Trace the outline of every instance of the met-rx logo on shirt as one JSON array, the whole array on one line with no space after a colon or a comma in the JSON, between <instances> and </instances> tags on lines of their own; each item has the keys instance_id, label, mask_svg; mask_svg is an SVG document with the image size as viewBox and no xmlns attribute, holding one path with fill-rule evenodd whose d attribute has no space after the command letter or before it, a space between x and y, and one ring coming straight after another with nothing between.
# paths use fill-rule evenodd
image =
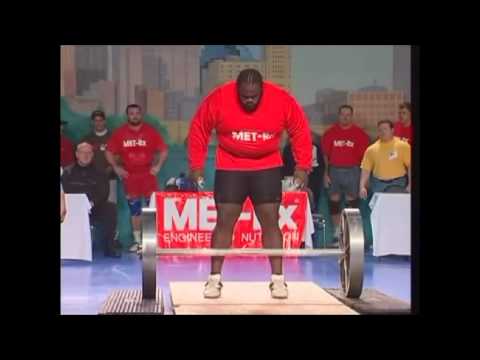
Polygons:
<instances>
[{"instance_id":1,"label":"met-rx logo on shirt","mask_svg":"<svg viewBox=\"0 0 480 360\"><path fill-rule=\"evenodd\" d=\"M140 146L145 147L146 145L146 141L142 139L139 139L135 140L124 140L123 143L123 147L133 147Z\"/></svg>"},{"instance_id":2,"label":"met-rx logo on shirt","mask_svg":"<svg viewBox=\"0 0 480 360\"><path fill-rule=\"evenodd\" d=\"M273 138L274 136L273 134L264 132L260 133L251 131L241 131L237 132L233 131L232 133L232 137L234 140L247 141L257 141L261 140L265 141Z\"/></svg>"},{"instance_id":3,"label":"met-rx logo on shirt","mask_svg":"<svg viewBox=\"0 0 480 360\"><path fill-rule=\"evenodd\" d=\"M344 146L350 147L354 147L354 142L347 140L348 141L342 140L335 140L333 143L334 146L337 147L346 147Z\"/></svg>"}]
</instances>

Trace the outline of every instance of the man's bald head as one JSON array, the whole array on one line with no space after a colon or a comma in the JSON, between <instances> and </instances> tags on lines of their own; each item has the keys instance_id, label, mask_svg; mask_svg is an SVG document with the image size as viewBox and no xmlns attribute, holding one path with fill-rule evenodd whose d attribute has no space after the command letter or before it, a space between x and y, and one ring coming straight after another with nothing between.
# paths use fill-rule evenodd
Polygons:
<instances>
[{"instance_id":1,"label":"man's bald head","mask_svg":"<svg viewBox=\"0 0 480 360\"><path fill-rule=\"evenodd\" d=\"M79 143L76 147L76 155L77 161L80 166L88 166L92 162L94 153L94 150L92 145L86 142L81 142L83 143Z\"/></svg>"},{"instance_id":2,"label":"man's bald head","mask_svg":"<svg viewBox=\"0 0 480 360\"><path fill-rule=\"evenodd\" d=\"M79 143L76 147L76 151L83 150L89 150L93 152L93 147L90 143L86 142L81 142L83 143Z\"/></svg>"}]
</instances>

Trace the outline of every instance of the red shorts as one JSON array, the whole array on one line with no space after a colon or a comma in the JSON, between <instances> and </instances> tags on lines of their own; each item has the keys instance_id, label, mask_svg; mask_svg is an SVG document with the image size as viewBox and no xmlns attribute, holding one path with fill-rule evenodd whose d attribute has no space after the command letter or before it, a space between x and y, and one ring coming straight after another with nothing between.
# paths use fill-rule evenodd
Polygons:
<instances>
[{"instance_id":1,"label":"red shorts","mask_svg":"<svg viewBox=\"0 0 480 360\"><path fill-rule=\"evenodd\" d=\"M149 173L133 174L129 172L129 176L125 179L123 179L126 196L130 199L144 197L147 199L149 199L152 193L158 190L157 177Z\"/></svg>"}]
</instances>

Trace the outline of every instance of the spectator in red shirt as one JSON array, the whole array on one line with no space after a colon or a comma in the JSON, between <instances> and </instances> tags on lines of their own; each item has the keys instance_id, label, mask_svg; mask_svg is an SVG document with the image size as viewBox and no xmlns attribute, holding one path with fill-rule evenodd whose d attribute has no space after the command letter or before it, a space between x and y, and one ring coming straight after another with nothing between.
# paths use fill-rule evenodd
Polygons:
<instances>
[{"instance_id":1,"label":"spectator in red shirt","mask_svg":"<svg viewBox=\"0 0 480 360\"><path fill-rule=\"evenodd\" d=\"M303 111L293 96L279 86L262 79L262 75L256 69L246 69L240 72L236 81L229 82L214 89L201 103L191 123L188 138L188 158L192 180L201 183L210 135L214 129L218 140L214 193L215 202L217 210L217 221L212 240L212 248L230 248L234 226L241 212L244 201L249 196L254 206L255 213L261 225L264 248L283 248L283 238L279 226L279 208L282 197L282 175L283 163L280 151L280 139L284 130L288 131L296 164L294 177L298 187L303 188L307 183L307 178L312 166L312 142L307 119ZM211 257L211 272L204 290L204 298L218 298L221 294L221 271L224 257ZM271 257L272 280L270 284L271 295L275 298L287 298L288 293L283 274L281 257Z\"/></svg>"},{"instance_id":2,"label":"spectator in red shirt","mask_svg":"<svg viewBox=\"0 0 480 360\"><path fill-rule=\"evenodd\" d=\"M411 105L408 101L399 105L399 120L395 123L394 128L394 136L398 137L402 140L407 142L412 146L412 137L411 114Z\"/></svg>"},{"instance_id":3,"label":"spectator in red shirt","mask_svg":"<svg viewBox=\"0 0 480 360\"><path fill-rule=\"evenodd\" d=\"M153 127L143 121L142 111L140 105L132 104L127 106L126 112L128 117L127 123L115 131L108 141L105 155L107 160L115 172L123 182L126 195L131 215L134 239L135 240L129 251L138 251L141 246L141 216L142 198L148 206L151 194L158 190L157 175L168 156L168 148L161 136Z\"/></svg>"},{"instance_id":4,"label":"spectator in red shirt","mask_svg":"<svg viewBox=\"0 0 480 360\"><path fill-rule=\"evenodd\" d=\"M74 163L75 162L74 147L73 145L68 138L65 137L63 133L64 127L68 122L63 120L61 120L61 167L65 167Z\"/></svg>"},{"instance_id":5,"label":"spectator in red shirt","mask_svg":"<svg viewBox=\"0 0 480 360\"><path fill-rule=\"evenodd\" d=\"M339 108L339 115L338 122L330 127L325 133L322 139L322 143L325 166L324 184L329 190L329 205L332 221L335 227L334 235L335 243L338 243L338 239L340 234L340 225L341 199L344 194L349 208L358 208L359 204L358 193L361 172L360 165L365 151L369 144L369 137L365 131L353 123L353 108L348 105L344 105Z\"/></svg>"}]
</instances>

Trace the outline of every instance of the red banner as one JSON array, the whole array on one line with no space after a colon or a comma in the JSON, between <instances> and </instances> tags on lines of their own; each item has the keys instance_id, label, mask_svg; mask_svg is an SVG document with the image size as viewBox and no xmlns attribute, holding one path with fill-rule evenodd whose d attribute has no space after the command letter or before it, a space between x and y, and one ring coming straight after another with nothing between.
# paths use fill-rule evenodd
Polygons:
<instances>
[{"instance_id":1,"label":"red banner","mask_svg":"<svg viewBox=\"0 0 480 360\"><path fill-rule=\"evenodd\" d=\"M211 244L211 239L216 220L216 210L212 192L187 193L177 192L156 192L157 218L157 232L158 246L162 248L209 248ZM279 212L279 225L283 235L284 248L299 248L303 240L306 223L305 213L308 199L306 192L284 192ZM254 208L248 197L243 206L242 212L234 228L233 247L238 248L261 248L261 228L258 220L254 213Z\"/></svg>"}]
</instances>

